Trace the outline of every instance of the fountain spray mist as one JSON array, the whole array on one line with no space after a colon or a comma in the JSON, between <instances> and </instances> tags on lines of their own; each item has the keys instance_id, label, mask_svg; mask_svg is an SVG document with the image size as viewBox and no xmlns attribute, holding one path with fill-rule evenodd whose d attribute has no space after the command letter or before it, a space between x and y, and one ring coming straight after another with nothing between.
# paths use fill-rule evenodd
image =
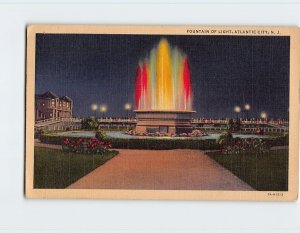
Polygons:
<instances>
[{"instance_id":1,"label":"fountain spray mist","mask_svg":"<svg viewBox=\"0 0 300 233\"><path fill-rule=\"evenodd\" d=\"M166 39L161 39L158 45L150 51L150 55L149 58L145 58L139 62L136 73L136 83L135 100L136 110L157 110L192 111L192 95L191 77L188 58L186 54L185 54L176 47L172 49Z\"/></svg>"}]
</instances>

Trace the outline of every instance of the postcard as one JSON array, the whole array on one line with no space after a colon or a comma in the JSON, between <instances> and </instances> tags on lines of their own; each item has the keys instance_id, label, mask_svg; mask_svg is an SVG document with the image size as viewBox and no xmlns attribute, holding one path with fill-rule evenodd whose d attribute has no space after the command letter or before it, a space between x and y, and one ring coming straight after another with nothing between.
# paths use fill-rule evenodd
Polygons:
<instances>
[{"instance_id":1,"label":"postcard","mask_svg":"<svg viewBox=\"0 0 300 233\"><path fill-rule=\"evenodd\" d=\"M30 198L150 199L173 200L226 200L287 201L296 200L298 195L299 109L300 49L300 30L296 27L226 27L190 26L129 26L107 25L29 25L27 29L26 114L26 149L25 196Z\"/></svg>"}]
</instances>

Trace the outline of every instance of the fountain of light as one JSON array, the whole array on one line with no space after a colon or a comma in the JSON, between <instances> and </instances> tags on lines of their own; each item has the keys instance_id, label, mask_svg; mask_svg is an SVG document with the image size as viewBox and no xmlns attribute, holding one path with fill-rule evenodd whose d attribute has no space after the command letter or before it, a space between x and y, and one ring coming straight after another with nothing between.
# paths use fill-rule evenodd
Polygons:
<instances>
[{"instance_id":1,"label":"fountain of light","mask_svg":"<svg viewBox=\"0 0 300 233\"><path fill-rule=\"evenodd\" d=\"M136 78L135 102L137 123L136 132L141 133L147 132L151 133L158 132L173 134L188 133L192 131L191 119L194 112L192 109L192 92L191 77L188 58L178 47L171 48L166 39L161 39L158 45L150 51L150 56L140 61L137 68Z\"/></svg>"}]
</instances>

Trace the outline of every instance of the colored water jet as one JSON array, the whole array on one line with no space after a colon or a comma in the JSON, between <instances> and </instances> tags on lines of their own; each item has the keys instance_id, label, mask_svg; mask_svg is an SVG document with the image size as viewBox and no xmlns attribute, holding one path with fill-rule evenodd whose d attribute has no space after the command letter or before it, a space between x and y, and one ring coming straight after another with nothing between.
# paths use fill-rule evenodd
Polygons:
<instances>
[{"instance_id":1,"label":"colored water jet","mask_svg":"<svg viewBox=\"0 0 300 233\"><path fill-rule=\"evenodd\" d=\"M139 62L136 73L136 79L135 102L136 110L144 110L151 111L149 110L188 111L192 111L192 98L193 94L192 92L191 75L188 58L180 49L176 47L172 48L166 39L161 39L157 46L150 51L150 55Z\"/></svg>"}]
</instances>

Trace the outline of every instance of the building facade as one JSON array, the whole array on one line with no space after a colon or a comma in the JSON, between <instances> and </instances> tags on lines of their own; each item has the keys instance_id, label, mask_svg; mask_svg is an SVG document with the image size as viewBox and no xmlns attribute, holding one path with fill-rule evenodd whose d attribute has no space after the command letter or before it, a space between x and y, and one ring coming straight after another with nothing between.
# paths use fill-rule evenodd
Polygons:
<instances>
[{"instance_id":1,"label":"building facade","mask_svg":"<svg viewBox=\"0 0 300 233\"><path fill-rule=\"evenodd\" d=\"M50 91L48 91L44 93L39 95L35 95L35 120L41 120L55 118L68 118L73 116L73 101L70 97L66 96L59 97L59 96Z\"/></svg>"}]
</instances>

